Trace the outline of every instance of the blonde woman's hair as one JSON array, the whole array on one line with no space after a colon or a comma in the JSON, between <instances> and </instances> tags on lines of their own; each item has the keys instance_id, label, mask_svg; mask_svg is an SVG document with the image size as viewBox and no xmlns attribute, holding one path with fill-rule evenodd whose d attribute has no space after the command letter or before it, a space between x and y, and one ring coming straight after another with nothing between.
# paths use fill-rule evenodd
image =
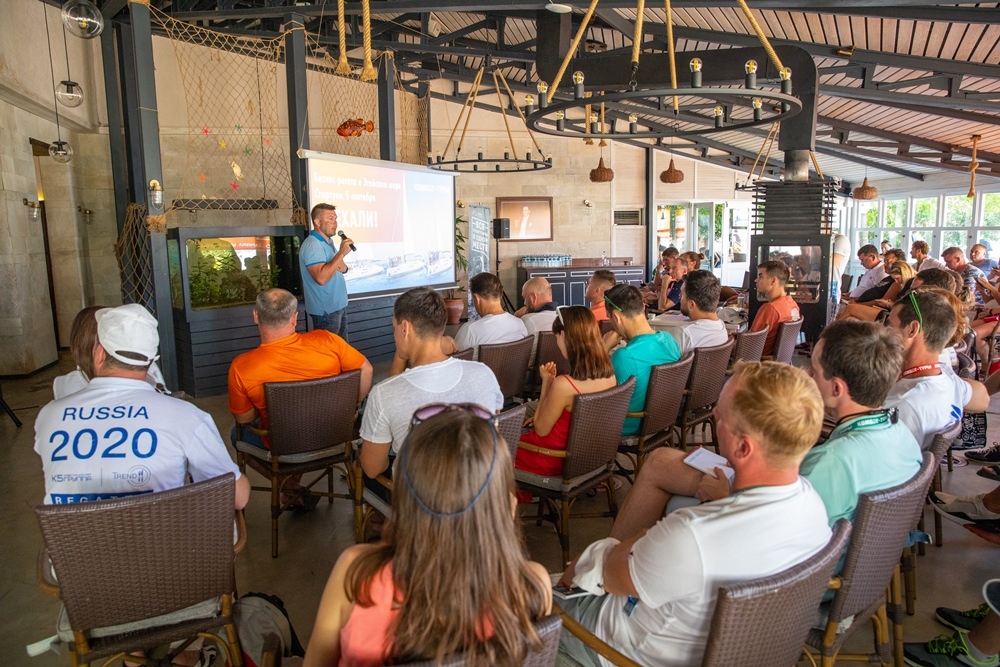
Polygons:
<instances>
[{"instance_id":1,"label":"blonde woman's hair","mask_svg":"<svg viewBox=\"0 0 1000 667\"><path fill-rule=\"evenodd\" d=\"M899 274L904 284L916 275L914 268L904 261L898 261L891 265L889 270L889 274Z\"/></svg>"},{"instance_id":2,"label":"blonde woman's hair","mask_svg":"<svg viewBox=\"0 0 1000 667\"><path fill-rule=\"evenodd\" d=\"M733 430L742 435L752 434L762 443L765 459L774 467L787 468L798 464L819 438L823 419L823 401L815 382L802 370L784 363L769 361L765 362L738 362L734 368L731 382L737 382L737 387L724 409L728 410Z\"/></svg>"},{"instance_id":3,"label":"blonde woman's hair","mask_svg":"<svg viewBox=\"0 0 1000 667\"><path fill-rule=\"evenodd\" d=\"M693 271L698 269L701 263L706 257L703 253L691 251L688 251L678 256L684 261L685 261L688 267L688 271Z\"/></svg>"},{"instance_id":4,"label":"blonde woman's hair","mask_svg":"<svg viewBox=\"0 0 1000 667\"><path fill-rule=\"evenodd\" d=\"M384 544L356 559L347 572L346 588L349 599L364 607L372 605L371 585L384 567L391 566L399 608L384 655L391 664L424 659L440 660L457 653L464 653L465 665L521 665L529 649L541 647L533 623L547 612L548 592L532 569L512 507L515 488L512 462L504 441L487 421L463 410L448 410L413 427L396 463L391 516L383 533ZM428 509L453 516L434 516Z\"/></svg>"}]
</instances>

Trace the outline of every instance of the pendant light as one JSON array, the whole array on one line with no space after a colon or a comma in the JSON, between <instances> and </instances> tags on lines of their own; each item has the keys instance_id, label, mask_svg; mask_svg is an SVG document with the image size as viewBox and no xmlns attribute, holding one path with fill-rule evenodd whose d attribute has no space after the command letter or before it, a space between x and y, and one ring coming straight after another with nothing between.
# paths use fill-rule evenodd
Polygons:
<instances>
[{"instance_id":1,"label":"pendant light","mask_svg":"<svg viewBox=\"0 0 1000 667\"><path fill-rule=\"evenodd\" d=\"M59 117L57 97L54 89L53 91L55 120L57 128L57 140L51 143L48 150L51 157L57 162L65 164L72 160L73 152L68 142L63 141L61 137L61 129L59 121ZM51 80L54 80L54 68L51 47L51 43L48 26L48 16L45 3L42 3L44 22L45 27L50 65L50 72Z\"/></svg>"},{"instance_id":2,"label":"pendant light","mask_svg":"<svg viewBox=\"0 0 1000 667\"><path fill-rule=\"evenodd\" d=\"M85 39L91 39L100 35L104 27L104 19L101 12L94 3L89 0L70 0L63 5L61 12L62 21L66 30L78 37Z\"/></svg>"},{"instance_id":3,"label":"pendant light","mask_svg":"<svg viewBox=\"0 0 1000 667\"><path fill-rule=\"evenodd\" d=\"M66 37L66 31L62 32L66 59L67 79L62 81L56 86L55 93L57 101L67 107L72 108L80 106L84 100L83 90L81 86L72 79L68 54L68 47Z\"/></svg>"}]
</instances>

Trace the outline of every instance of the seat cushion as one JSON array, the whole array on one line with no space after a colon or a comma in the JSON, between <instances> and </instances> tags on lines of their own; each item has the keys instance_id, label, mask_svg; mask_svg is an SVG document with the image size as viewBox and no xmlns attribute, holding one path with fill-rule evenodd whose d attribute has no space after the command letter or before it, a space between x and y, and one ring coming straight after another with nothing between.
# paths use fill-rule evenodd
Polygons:
<instances>
[{"instance_id":1,"label":"seat cushion","mask_svg":"<svg viewBox=\"0 0 1000 667\"><path fill-rule=\"evenodd\" d=\"M214 617L219 615L221 608L221 602L219 598L214 598L167 614L119 625L91 629L87 631L88 636L95 638L108 637L195 620ZM73 633L65 607L61 606L57 619L57 634L60 640L66 643L70 643L74 641Z\"/></svg>"},{"instance_id":2,"label":"seat cushion","mask_svg":"<svg viewBox=\"0 0 1000 667\"><path fill-rule=\"evenodd\" d=\"M602 467L566 481L561 477L543 476L521 470L515 468L515 480L529 485L557 491L563 491L568 492L595 477L608 471L607 465Z\"/></svg>"},{"instance_id":3,"label":"seat cushion","mask_svg":"<svg viewBox=\"0 0 1000 667\"><path fill-rule=\"evenodd\" d=\"M287 463L291 464L304 463L340 455L345 452L345 444L340 444L332 447L295 454L278 456L276 460L280 463ZM271 462L272 458L271 451L242 441L237 441L234 448L264 462Z\"/></svg>"}]
</instances>

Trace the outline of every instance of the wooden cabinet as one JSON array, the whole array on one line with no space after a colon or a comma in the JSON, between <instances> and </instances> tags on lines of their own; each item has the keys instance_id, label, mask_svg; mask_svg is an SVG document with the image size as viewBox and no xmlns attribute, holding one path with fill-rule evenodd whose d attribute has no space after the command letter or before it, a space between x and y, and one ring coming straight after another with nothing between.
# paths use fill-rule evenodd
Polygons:
<instances>
[{"instance_id":1,"label":"wooden cabinet","mask_svg":"<svg viewBox=\"0 0 1000 667\"><path fill-rule=\"evenodd\" d=\"M605 267L597 265L595 266L577 266L558 268L518 268L517 303L518 307L523 306L522 287L527 280L536 277L545 277L552 286L553 300L560 305L576 305L589 306L585 298L586 284L596 270L605 268L615 273L617 282L632 284L638 286L644 282L645 266L615 266Z\"/></svg>"}]
</instances>

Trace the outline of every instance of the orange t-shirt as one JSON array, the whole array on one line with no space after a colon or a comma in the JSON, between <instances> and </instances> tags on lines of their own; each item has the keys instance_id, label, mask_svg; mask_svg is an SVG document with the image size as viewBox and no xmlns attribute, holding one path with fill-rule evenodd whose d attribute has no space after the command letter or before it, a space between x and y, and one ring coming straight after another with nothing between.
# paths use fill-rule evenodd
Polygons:
<instances>
[{"instance_id":1,"label":"orange t-shirt","mask_svg":"<svg viewBox=\"0 0 1000 667\"><path fill-rule=\"evenodd\" d=\"M344 372L361 368L367 359L340 337L325 330L315 330L307 333L295 333L279 340L262 344L253 350L240 354L231 364L228 377L228 409L234 415L244 414L254 407L260 415L259 427L263 429L268 427L263 385L268 382L300 381L330 377Z\"/></svg>"},{"instance_id":2,"label":"orange t-shirt","mask_svg":"<svg viewBox=\"0 0 1000 667\"><path fill-rule=\"evenodd\" d=\"M752 331L761 331L766 325L768 329L763 352L764 357L772 354L779 323L797 320L800 316L798 305L790 296L785 295L761 306L756 315L750 329Z\"/></svg>"},{"instance_id":3,"label":"orange t-shirt","mask_svg":"<svg viewBox=\"0 0 1000 667\"><path fill-rule=\"evenodd\" d=\"M603 300L595 305L590 307L590 309L594 315L597 321L608 320L609 318L606 312L606 305Z\"/></svg>"}]
</instances>

